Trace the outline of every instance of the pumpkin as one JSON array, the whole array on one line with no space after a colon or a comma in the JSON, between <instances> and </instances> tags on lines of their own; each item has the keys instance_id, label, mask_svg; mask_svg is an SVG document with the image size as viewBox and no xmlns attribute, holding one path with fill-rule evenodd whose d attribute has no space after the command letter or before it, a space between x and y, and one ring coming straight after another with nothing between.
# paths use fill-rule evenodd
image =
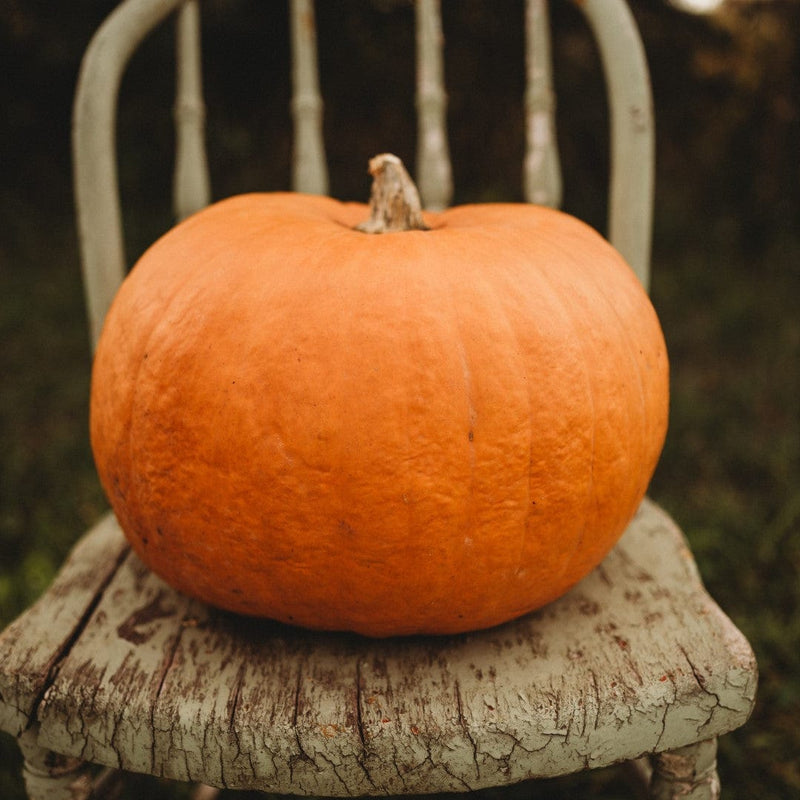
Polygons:
<instances>
[{"instance_id":1,"label":"pumpkin","mask_svg":"<svg viewBox=\"0 0 800 800\"><path fill-rule=\"evenodd\" d=\"M123 530L140 559L176 589L221 608L316 629L353 631L372 636L455 633L495 626L555 600L598 565L623 532L640 504L659 457L668 423L668 362L661 328L649 299L624 259L592 228L559 211L522 204L478 204L425 215L398 159L385 155L371 163L376 177L370 222L357 228L369 211L365 205L291 193L244 194L210 206L177 225L145 253L122 284L105 321L92 372L91 439L99 476Z\"/></svg>"}]
</instances>

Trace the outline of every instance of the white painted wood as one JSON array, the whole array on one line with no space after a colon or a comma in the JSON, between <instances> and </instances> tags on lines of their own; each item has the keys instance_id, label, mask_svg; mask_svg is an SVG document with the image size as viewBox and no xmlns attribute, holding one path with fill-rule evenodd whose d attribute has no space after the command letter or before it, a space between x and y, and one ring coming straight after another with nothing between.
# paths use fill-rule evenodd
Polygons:
<instances>
[{"instance_id":1,"label":"white painted wood","mask_svg":"<svg viewBox=\"0 0 800 800\"><path fill-rule=\"evenodd\" d=\"M61 663L56 680L46 691L38 712L41 727L39 741L42 746L55 751L76 756L88 761L134 772L154 773L156 729L153 724L153 708L182 631L181 622L189 615L192 604L189 599L168 590L148 572L134 555L128 554L66 657ZM69 686L66 696L61 690L61 686Z\"/></svg>"},{"instance_id":2,"label":"white painted wood","mask_svg":"<svg viewBox=\"0 0 800 800\"><path fill-rule=\"evenodd\" d=\"M91 41L81 65L73 113L73 162L79 239L92 347L96 345L107 309L125 273L125 255L118 186L115 145L115 128L118 91L124 69L140 41L173 10L180 4L181 0L125 0L103 23Z\"/></svg>"},{"instance_id":3,"label":"white painted wood","mask_svg":"<svg viewBox=\"0 0 800 800\"><path fill-rule=\"evenodd\" d=\"M197 786L191 796L191 800L216 800L220 793L218 788L209 786L205 784Z\"/></svg>"},{"instance_id":4,"label":"white painted wood","mask_svg":"<svg viewBox=\"0 0 800 800\"><path fill-rule=\"evenodd\" d=\"M80 631L69 634L69 647L47 657L54 668L37 678L36 696L42 699L27 711L39 725L38 747L103 764L214 785L310 795L407 794L473 789L562 774L671 750L716 737L743 724L752 708L756 679L755 659L746 641L704 591L683 537L666 514L646 500L627 532L602 565L564 597L540 611L496 629L462 636L372 640L350 635L320 634L221 613L173 592L131 555L124 559ZM59 606L77 604L63 587L44 596L41 607L60 619ZM9 649L5 633L0 639L0 669L7 671Z\"/></svg>"},{"instance_id":5,"label":"white painted wood","mask_svg":"<svg viewBox=\"0 0 800 800\"><path fill-rule=\"evenodd\" d=\"M669 752L658 754L654 759L654 768L651 789L652 800L719 800L721 790L716 761L717 739L713 738Z\"/></svg>"},{"instance_id":6,"label":"white painted wood","mask_svg":"<svg viewBox=\"0 0 800 800\"><path fill-rule=\"evenodd\" d=\"M649 73L642 41L630 10L624 0L581 0L577 5L584 13L597 41L606 80L611 120L611 176L608 237L634 270L645 288L649 289L655 163L654 120Z\"/></svg>"},{"instance_id":7,"label":"white painted wood","mask_svg":"<svg viewBox=\"0 0 800 800\"><path fill-rule=\"evenodd\" d=\"M84 618L117 568L119 561L127 551L127 546L113 516L107 515L74 547L48 592L0 634L0 729L19 737L34 715L42 694L64 653L68 651L72 639L83 628Z\"/></svg>"},{"instance_id":8,"label":"white painted wood","mask_svg":"<svg viewBox=\"0 0 800 800\"><path fill-rule=\"evenodd\" d=\"M418 131L416 181L425 208L429 210L442 210L450 205L453 191L453 183L446 124L447 97L444 85L444 69L443 58L444 36L442 30L440 0L416 0L416 100Z\"/></svg>"},{"instance_id":9,"label":"white painted wood","mask_svg":"<svg viewBox=\"0 0 800 800\"><path fill-rule=\"evenodd\" d=\"M329 193L329 185L322 130L323 103L319 87L317 58L316 27L313 0L291 0L290 9L292 51L292 77L293 83L292 112L294 123L294 144L292 186L294 191L325 195Z\"/></svg>"},{"instance_id":10,"label":"white painted wood","mask_svg":"<svg viewBox=\"0 0 800 800\"><path fill-rule=\"evenodd\" d=\"M527 202L554 208L560 207L562 199L562 181L555 130L555 97L552 85L552 63L550 45L550 30L546 0L526 0L526 84L525 107L526 149L523 171L524 194Z\"/></svg>"},{"instance_id":11,"label":"white painted wood","mask_svg":"<svg viewBox=\"0 0 800 800\"><path fill-rule=\"evenodd\" d=\"M202 95L202 83L199 0L186 0L179 9L176 28L176 98L174 111L176 135L175 170L173 185L173 206L176 219L181 220L209 204L211 195L209 174L205 144L205 107Z\"/></svg>"},{"instance_id":12,"label":"white painted wood","mask_svg":"<svg viewBox=\"0 0 800 800\"><path fill-rule=\"evenodd\" d=\"M79 759L64 756L42 749L37 743L37 730L35 726L22 733L18 740L24 759L23 768L23 778L27 796L31 800L90 800L92 784L86 765Z\"/></svg>"}]
</instances>

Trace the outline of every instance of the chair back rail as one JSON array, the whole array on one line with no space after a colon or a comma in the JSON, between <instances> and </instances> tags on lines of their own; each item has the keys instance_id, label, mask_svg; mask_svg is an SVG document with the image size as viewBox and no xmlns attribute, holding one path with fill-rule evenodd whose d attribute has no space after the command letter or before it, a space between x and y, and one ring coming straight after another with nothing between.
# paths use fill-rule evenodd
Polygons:
<instances>
[{"instance_id":1,"label":"chair back rail","mask_svg":"<svg viewBox=\"0 0 800 800\"><path fill-rule=\"evenodd\" d=\"M91 40L81 64L73 112L73 153L75 194L80 252L92 347L96 346L107 309L125 274L125 257L115 149L115 130L118 92L124 70L135 49L148 33L181 4L181 0L126 0L109 15Z\"/></svg>"},{"instance_id":2,"label":"chair back rail","mask_svg":"<svg viewBox=\"0 0 800 800\"><path fill-rule=\"evenodd\" d=\"M645 50L632 13L624 0L582 0L578 3L596 38L605 77L609 104L611 135L611 174L609 194L608 238L634 270L645 288L649 290L651 241L654 197L655 147L653 101Z\"/></svg>"},{"instance_id":3,"label":"chair back rail","mask_svg":"<svg viewBox=\"0 0 800 800\"><path fill-rule=\"evenodd\" d=\"M176 40L176 154L173 196L175 217L179 220L208 204L211 196L205 143L198 0L125 0L102 24L90 43L82 64L74 106L73 153L80 250L92 346L97 344L104 316L126 270L115 152L115 122L120 81L130 57L143 38L178 8ZM624 0L582 0L578 4L596 38L607 86L611 134L611 166L608 237L635 271L644 286L648 288L654 185L654 143L652 97L644 50L633 16ZM453 183L447 136L442 23L439 0L416 0L416 103L418 122L417 178L423 200L428 209L442 209L451 202ZM547 0L526 0L526 154L522 168L526 201L557 207L561 199L561 178L556 139ZM328 180L322 124L323 103L319 85L314 0L289 0L292 49L292 112L294 128L292 187L295 191L328 194Z\"/></svg>"}]
</instances>

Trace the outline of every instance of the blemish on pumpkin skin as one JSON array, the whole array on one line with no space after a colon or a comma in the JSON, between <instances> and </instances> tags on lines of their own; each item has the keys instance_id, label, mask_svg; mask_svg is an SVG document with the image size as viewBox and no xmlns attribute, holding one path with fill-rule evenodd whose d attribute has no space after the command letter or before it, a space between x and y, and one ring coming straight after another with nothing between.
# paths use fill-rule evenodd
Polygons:
<instances>
[{"instance_id":1,"label":"blemish on pumpkin skin","mask_svg":"<svg viewBox=\"0 0 800 800\"><path fill-rule=\"evenodd\" d=\"M121 478L116 474L112 476L112 481L114 494L120 498L124 503L126 500L126 494L123 490L121 486Z\"/></svg>"}]
</instances>

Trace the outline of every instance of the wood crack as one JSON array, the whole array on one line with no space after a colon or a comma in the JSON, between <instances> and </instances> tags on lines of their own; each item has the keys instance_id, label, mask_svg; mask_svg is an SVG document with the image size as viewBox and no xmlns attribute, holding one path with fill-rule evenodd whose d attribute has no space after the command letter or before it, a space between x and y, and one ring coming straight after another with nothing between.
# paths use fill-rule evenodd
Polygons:
<instances>
[{"instance_id":1,"label":"wood crack","mask_svg":"<svg viewBox=\"0 0 800 800\"><path fill-rule=\"evenodd\" d=\"M358 736L361 743L362 749L366 755L367 743L362 714L362 688L361 661L359 658L356 662L355 679L356 696L355 700L356 706L356 724Z\"/></svg>"},{"instance_id":2,"label":"wood crack","mask_svg":"<svg viewBox=\"0 0 800 800\"><path fill-rule=\"evenodd\" d=\"M674 679L674 677L670 674L668 672L666 676L672 686L673 694L672 698L667 698L661 722L661 729L655 745L653 749L653 753L659 751L662 740L666 731L667 717L671 708L677 702L677 686Z\"/></svg>"},{"instance_id":3,"label":"wood crack","mask_svg":"<svg viewBox=\"0 0 800 800\"><path fill-rule=\"evenodd\" d=\"M708 688L706 676L701 673L694 664L683 646L679 644L679 648L689 666L695 681L703 693L714 699L714 706L709 710L707 720L697 727L698 734L712 721L714 714L714 708L722 706L721 705L719 696Z\"/></svg>"},{"instance_id":4,"label":"wood crack","mask_svg":"<svg viewBox=\"0 0 800 800\"><path fill-rule=\"evenodd\" d=\"M478 757L478 751L476 742L471 734L464 712L462 697L459 683L457 679L454 682L454 690L459 724L472 748L473 754L473 760L475 764L476 772L476 776L480 779L480 765Z\"/></svg>"},{"instance_id":5,"label":"wood crack","mask_svg":"<svg viewBox=\"0 0 800 800\"><path fill-rule=\"evenodd\" d=\"M98 587L94 596L76 623L74 628L54 654L41 689L34 698L29 711L18 709L29 717L25 730L29 729L39 717L39 712L46 695L57 677L62 664L83 632L103 597L104 593L130 552L130 547L124 547L114 562L113 568Z\"/></svg>"},{"instance_id":6,"label":"wood crack","mask_svg":"<svg viewBox=\"0 0 800 800\"><path fill-rule=\"evenodd\" d=\"M464 792L473 792L473 787L468 782L461 777L455 774L444 761L440 765L444 772L462 787Z\"/></svg>"},{"instance_id":7,"label":"wood crack","mask_svg":"<svg viewBox=\"0 0 800 800\"><path fill-rule=\"evenodd\" d=\"M233 761L238 761L243 754L247 757L251 773L255 778L255 771L251 752L244 753L242 747L236 720L237 713L239 706L246 670L246 662L242 662L237 672L234 684L228 704L227 711L228 719L227 721L229 734L235 743L236 751ZM223 749L221 745L220 749L221 753Z\"/></svg>"},{"instance_id":8,"label":"wood crack","mask_svg":"<svg viewBox=\"0 0 800 800\"><path fill-rule=\"evenodd\" d=\"M341 775L338 770L338 765L329 757L318 751L317 754L321 760L328 764L332 773L337 779L343 788L346 795L353 796L353 791L345 779Z\"/></svg>"},{"instance_id":9,"label":"wood crack","mask_svg":"<svg viewBox=\"0 0 800 800\"><path fill-rule=\"evenodd\" d=\"M376 788L374 781L366 765L367 752L368 748L367 741L367 737L362 714L362 678L361 669L362 663L361 659L357 659L355 667L355 702L356 708L355 719L357 732L361 745L362 751L360 755L356 757L356 761L370 786L374 789Z\"/></svg>"},{"instance_id":10,"label":"wood crack","mask_svg":"<svg viewBox=\"0 0 800 800\"><path fill-rule=\"evenodd\" d=\"M300 702L304 663L301 662L298 668L294 694L294 705L292 715L292 728L298 751L296 755L290 756L288 760L290 783L294 783L294 774L295 764L299 761L304 761L314 763L313 759L305 750L298 729L298 720L300 716Z\"/></svg>"},{"instance_id":11,"label":"wood crack","mask_svg":"<svg viewBox=\"0 0 800 800\"><path fill-rule=\"evenodd\" d=\"M590 670L590 675L592 684L595 703L595 707L594 730L597 730L599 725L601 702L599 688L596 674L595 674L594 670Z\"/></svg>"},{"instance_id":12,"label":"wood crack","mask_svg":"<svg viewBox=\"0 0 800 800\"><path fill-rule=\"evenodd\" d=\"M151 742L151 771L155 773L156 755L156 714L161 694L168 674L173 665L176 653L177 653L185 626L179 625L177 634L172 643L167 657L160 675L153 699L150 712L150 724L152 733Z\"/></svg>"}]
</instances>

